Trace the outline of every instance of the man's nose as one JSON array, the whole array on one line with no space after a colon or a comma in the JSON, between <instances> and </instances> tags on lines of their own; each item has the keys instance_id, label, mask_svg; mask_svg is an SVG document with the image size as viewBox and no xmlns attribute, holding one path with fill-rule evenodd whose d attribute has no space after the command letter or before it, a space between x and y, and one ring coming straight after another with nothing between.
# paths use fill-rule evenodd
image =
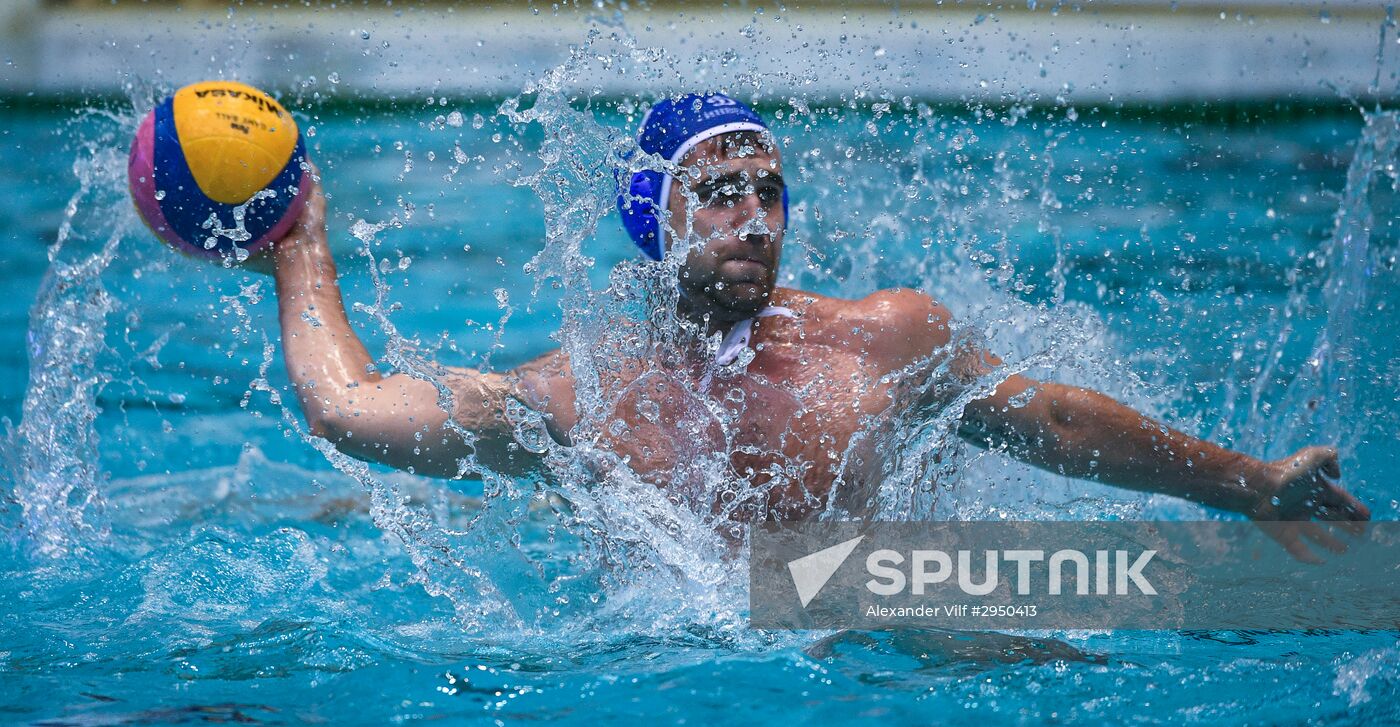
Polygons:
<instances>
[{"instance_id":1,"label":"man's nose","mask_svg":"<svg viewBox=\"0 0 1400 727\"><path fill-rule=\"evenodd\" d=\"M739 200L735 202L733 209L736 223L736 229L750 224L755 220L762 219L771 229L771 224L767 218L768 214L757 192L750 192L741 196Z\"/></svg>"}]
</instances>

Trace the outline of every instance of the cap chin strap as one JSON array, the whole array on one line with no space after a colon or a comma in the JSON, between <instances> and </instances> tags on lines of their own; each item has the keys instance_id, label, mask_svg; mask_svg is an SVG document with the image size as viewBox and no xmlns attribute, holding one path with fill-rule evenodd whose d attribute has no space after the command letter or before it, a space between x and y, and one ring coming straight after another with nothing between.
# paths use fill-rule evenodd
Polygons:
<instances>
[{"instance_id":1,"label":"cap chin strap","mask_svg":"<svg viewBox=\"0 0 1400 727\"><path fill-rule=\"evenodd\" d=\"M771 316L779 316L796 319L796 313L788 307L767 305L752 317L736 323L723 338L716 354L715 363L720 366L728 366L738 360L742 352L749 347L752 336L753 324L756 319ZM702 377L700 384L701 390L708 392L713 381L713 371L708 369Z\"/></svg>"},{"instance_id":2,"label":"cap chin strap","mask_svg":"<svg viewBox=\"0 0 1400 727\"><path fill-rule=\"evenodd\" d=\"M768 132L767 128L760 124L744 121L721 124L705 130L686 140L676 151L668 161L673 165L678 165L683 158L698 145L721 134L743 131ZM665 257L667 250L667 230L669 226L666 213L669 209L669 197L673 179L671 175L663 172L656 217L658 245L661 257Z\"/></svg>"}]
</instances>

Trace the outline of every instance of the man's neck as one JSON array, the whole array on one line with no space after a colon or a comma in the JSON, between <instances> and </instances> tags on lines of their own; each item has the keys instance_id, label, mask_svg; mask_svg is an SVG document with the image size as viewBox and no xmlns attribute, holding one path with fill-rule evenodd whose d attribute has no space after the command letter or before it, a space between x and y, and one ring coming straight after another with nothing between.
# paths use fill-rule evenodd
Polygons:
<instances>
[{"instance_id":1,"label":"man's neck","mask_svg":"<svg viewBox=\"0 0 1400 727\"><path fill-rule=\"evenodd\" d=\"M710 305L700 306L693 305L683 293L679 301L678 312L681 318L694 326L694 330L701 332L707 337L715 334L726 335L736 324L754 317L767 306L771 304L771 300L764 300L758 307L751 311L735 311Z\"/></svg>"}]
</instances>

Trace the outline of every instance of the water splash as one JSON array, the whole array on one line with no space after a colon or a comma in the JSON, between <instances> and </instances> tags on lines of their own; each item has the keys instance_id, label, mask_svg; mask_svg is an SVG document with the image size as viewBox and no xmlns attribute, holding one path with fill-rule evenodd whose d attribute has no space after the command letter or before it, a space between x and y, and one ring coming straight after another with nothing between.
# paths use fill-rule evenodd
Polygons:
<instances>
[{"instance_id":1,"label":"water splash","mask_svg":"<svg viewBox=\"0 0 1400 727\"><path fill-rule=\"evenodd\" d=\"M1243 444L1279 457L1304 444L1328 442L1337 444L1345 457L1354 454L1363 433L1386 408L1370 404L1384 399L1383 394L1368 390L1367 382L1383 383L1395 377L1384 369L1395 353L1385 344L1362 332L1391 329L1397 322L1391 294L1395 280L1394 264L1381 260L1394 246L1388 223L1376 218L1375 210L1384 206L1378 196L1386 186L1392 194L1400 189L1400 112L1380 111L1365 114L1365 125L1350 163L1330 234L1321 250L1307 254L1294 274L1295 286L1278 318L1279 330L1267 354L1266 364L1256 378L1245 381L1249 402L1243 423L1238 428ZM1320 305L1326 313L1307 356L1290 376L1285 367L1301 326L1311 319L1310 308Z\"/></svg>"},{"instance_id":2,"label":"water splash","mask_svg":"<svg viewBox=\"0 0 1400 727\"><path fill-rule=\"evenodd\" d=\"M1333 693L1347 698L1348 706L1354 709L1372 701L1377 694L1393 694L1396 690L1397 676L1400 672L1400 649L1392 646L1370 650L1338 665L1333 684Z\"/></svg>"},{"instance_id":3,"label":"water splash","mask_svg":"<svg viewBox=\"0 0 1400 727\"><path fill-rule=\"evenodd\" d=\"M620 437L614 412L646 381L671 381L664 371L693 332L676 317L676 274L684 253L675 249L661 262L624 263L612 271L605 289L595 290L588 275L595 262L585 249L603 219L613 211L618 176L665 163L638 153L630 131L601 124L592 113L573 108L574 84L596 72L597 58L606 58L605 68L621 61L662 67L657 49L639 49L624 35L616 48L599 54L600 33L591 33L588 42L526 90L533 98L507 99L499 112L514 125L538 128L544 133L537 168L518 177L513 183L531 188L544 203L546 243L526 269L536 277L536 293L551 279L562 284L564 319L557 337L574 373L580 422L572 433L573 448L553 448L549 460L557 492L570 505L565 525L580 536L582 549L572 564L580 573L595 573L607 601L596 616L606 622L626 614L631 629L662 634L683 623L731 623L738 615L734 588L742 576L712 514L684 503L635 472L612 445ZM711 501L719 488L736 484L724 472L728 447L681 456L669 479L700 487L697 502ZM716 423L714 413L690 390L675 392L692 403L696 422ZM618 387L619 367L624 361L643 361L630 386Z\"/></svg>"},{"instance_id":4,"label":"water splash","mask_svg":"<svg viewBox=\"0 0 1400 727\"><path fill-rule=\"evenodd\" d=\"M111 375L97 363L105 348L106 318L117 306L100 279L114 258L119 244L131 231L133 218L125 194L125 160L108 137L100 137L84 145L72 169L79 186L65 208L63 222L49 251L50 265L31 310L28 337L29 377L19 426L6 425L7 470L13 484L6 496L19 507L19 524L14 534L26 549L48 558L86 550L106 536L101 449L94 422L101 411L96 400Z\"/></svg>"}]
</instances>

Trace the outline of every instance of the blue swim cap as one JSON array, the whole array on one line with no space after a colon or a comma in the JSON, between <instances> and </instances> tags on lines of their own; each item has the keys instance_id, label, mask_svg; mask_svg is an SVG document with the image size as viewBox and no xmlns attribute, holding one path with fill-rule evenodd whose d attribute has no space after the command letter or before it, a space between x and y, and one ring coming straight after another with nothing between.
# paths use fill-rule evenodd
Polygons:
<instances>
[{"instance_id":1,"label":"blue swim cap","mask_svg":"<svg viewBox=\"0 0 1400 727\"><path fill-rule=\"evenodd\" d=\"M644 153L655 154L676 164L697 145L718 135L740 131L766 132L768 128L760 116L746 105L723 94L689 94L676 99L664 99L656 103L643 118L638 134L638 146ZM664 248L664 234L660 211L667 209L672 176L653 170L644 170L632 176L628 189L620 193L617 203L624 227L640 249L652 259L661 260ZM784 220L786 224L788 196L783 189Z\"/></svg>"}]
</instances>

